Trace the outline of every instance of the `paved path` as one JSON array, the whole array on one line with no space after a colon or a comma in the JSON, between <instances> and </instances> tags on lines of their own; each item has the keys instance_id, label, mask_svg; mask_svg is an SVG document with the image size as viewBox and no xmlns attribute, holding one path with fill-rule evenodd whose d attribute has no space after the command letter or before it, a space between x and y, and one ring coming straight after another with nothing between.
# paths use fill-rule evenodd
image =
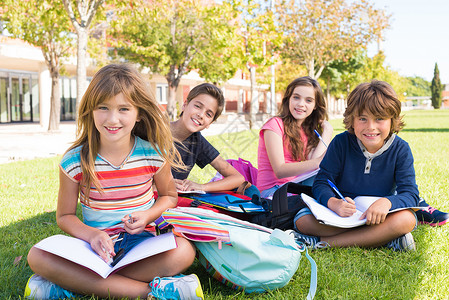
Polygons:
<instances>
[{"instance_id":1,"label":"paved path","mask_svg":"<svg viewBox=\"0 0 449 300\"><path fill-rule=\"evenodd\" d=\"M74 122L61 122L60 129L56 132L49 132L38 124L34 123L6 124L0 124L0 163L5 163L13 161L55 156L64 152L75 139L75 134L76 127Z\"/></svg>"},{"instance_id":2,"label":"paved path","mask_svg":"<svg viewBox=\"0 0 449 300\"><path fill-rule=\"evenodd\" d=\"M26 123L0 124L0 164L21 160L25 160L37 158L43 158L63 154L74 141L76 133L76 126L74 121L61 122L58 132L49 132L39 124L35 123ZM246 122L235 119L229 120L225 123L214 123L207 129L202 132L204 136L213 135L224 133L228 131L239 131L249 129Z\"/></svg>"}]
</instances>

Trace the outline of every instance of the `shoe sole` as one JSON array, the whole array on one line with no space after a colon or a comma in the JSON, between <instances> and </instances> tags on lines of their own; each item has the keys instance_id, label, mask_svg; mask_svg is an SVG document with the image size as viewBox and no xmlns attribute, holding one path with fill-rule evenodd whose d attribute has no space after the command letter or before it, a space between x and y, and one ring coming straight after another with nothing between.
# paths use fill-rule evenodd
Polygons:
<instances>
[{"instance_id":1,"label":"shoe sole","mask_svg":"<svg viewBox=\"0 0 449 300\"><path fill-rule=\"evenodd\" d=\"M428 225L434 227L441 226L447 223L448 221L449 220L445 220L437 223L432 222L420 221L419 220L418 224L423 225Z\"/></svg>"},{"instance_id":2,"label":"shoe sole","mask_svg":"<svg viewBox=\"0 0 449 300\"><path fill-rule=\"evenodd\" d=\"M196 296L201 299L204 300L204 296L200 281L197 275L195 274L191 274L194 275L197 282L198 286L195 291Z\"/></svg>"},{"instance_id":3,"label":"shoe sole","mask_svg":"<svg viewBox=\"0 0 449 300\"><path fill-rule=\"evenodd\" d=\"M416 245L412 234L410 233L409 233L405 235L406 237L404 242L402 245L403 249L399 250L402 251L415 251L416 249Z\"/></svg>"},{"instance_id":4,"label":"shoe sole","mask_svg":"<svg viewBox=\"0 0 449 300\"><path fill-rule=\"evenodd\" d=\"M31 290L29 286L29 281L30 283L31 278L35 276L35 274L33 274L28 280L25 288L24 295L24 299L31 299L32 295L31 294Z\"/></svg>"}]
</instances>

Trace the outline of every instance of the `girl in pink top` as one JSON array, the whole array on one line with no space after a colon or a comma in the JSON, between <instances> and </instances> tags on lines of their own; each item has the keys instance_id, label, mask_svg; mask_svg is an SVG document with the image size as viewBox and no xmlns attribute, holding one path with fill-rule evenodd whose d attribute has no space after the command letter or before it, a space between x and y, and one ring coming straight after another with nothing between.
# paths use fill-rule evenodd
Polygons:
<instances>
[{"instance_id":1,"label":"girl in pink top","mask_svg":"<svg viewBox=\"0 0 449 300\"><path fill-rule=\"evenodd\" d=\"M259 135L258 158L258 169L257 186L261 192L262 197L270 197L282 185L300 175L318 168L326 150L326 146L331 141L333 129L327 119L327 111L323 93L317 81L309 77L301 77L292 81L288 86L283 98L279 115L268 120L262 128ZM318 131L326 144L320 141L314 130Z\"/></svg>"}]
</instances>

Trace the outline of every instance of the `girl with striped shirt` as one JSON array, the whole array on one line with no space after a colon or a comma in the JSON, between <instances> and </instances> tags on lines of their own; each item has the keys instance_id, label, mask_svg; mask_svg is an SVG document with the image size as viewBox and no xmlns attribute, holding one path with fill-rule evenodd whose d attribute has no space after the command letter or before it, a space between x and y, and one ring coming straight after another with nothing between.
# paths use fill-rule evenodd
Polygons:
<instances>
[{"instance_id":1,"label":"girl with striped shirt","mask_svg":"<svg viewBox=\"0 0 449 300\"><path fill-rule=\"evenodd\" d=\"M147 89L146 83L137 71L128 65L113 64L102 68L93 78L80 103L77 127L77 139L64 155L60 165L60 184L56 217L58 225L61 229L72 236L87 241L95 252L106 261L117 255L119 242L129 247L152 235L149 225L167 209L177 205L177 193L171 171L172 166L182 168L179 155L174 146L168 122ZM102 297L113 297L145 298L150 294L158 298L183 299L202 299L203 295L198 278L194 274L187 276L174 276L184 271L192 264L195 256L195 248L188 240L176 237L177 248L133 263L104 279L98 275L72 262L33 247L28 254L29 265L35 273L28 282L25 295L39 299L54 299L67 296L71 292ZM76 215L78 198L82 206L83 222ZM154 199L153 184L157 187L158 199Z\"/></svg>"}]
</instances>

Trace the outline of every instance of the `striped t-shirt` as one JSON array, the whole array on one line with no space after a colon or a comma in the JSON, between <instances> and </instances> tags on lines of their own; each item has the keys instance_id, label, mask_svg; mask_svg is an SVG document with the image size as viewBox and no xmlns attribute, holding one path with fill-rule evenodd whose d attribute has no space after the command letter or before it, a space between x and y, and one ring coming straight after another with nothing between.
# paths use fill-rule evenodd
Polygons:
<instances>
[{"instance_id":1,"label":"striped t-shirt","mask_svg":"<svg viewBox=\"0 0 449 300\"><path fill-rule=\"evenodd\" d=\"M82 186L79 198L82 206L83 220L85 224L105 231L109 234L114 234L124 230L121 218L133 212L146 210L152 207L154 203L154 198L152 185L153 181L153 175L164 165L164 160L151 145L149 142L145 141L138 137L135 137L135 143L129 155L120 166L114 166L99 154L95 161L95 170L101 186L103 188L103 192L98 191L93 185L90 189L89 201L85 201L85 188ZM60 166L65 173L73 180L78 183L82 180L82 174L80 154L81 146L79 146L66 153L62 159Z\"/></svg>"}]
</instances>

